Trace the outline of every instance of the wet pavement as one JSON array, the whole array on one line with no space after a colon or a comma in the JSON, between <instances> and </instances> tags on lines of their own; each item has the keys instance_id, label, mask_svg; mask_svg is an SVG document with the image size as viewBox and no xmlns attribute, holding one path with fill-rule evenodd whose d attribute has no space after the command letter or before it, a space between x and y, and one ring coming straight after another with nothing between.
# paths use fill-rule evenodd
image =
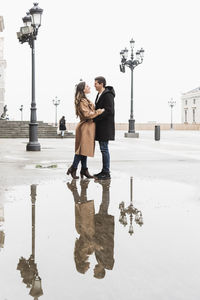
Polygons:
<instances>
[{"instance_id":1,"label":"wet pavement","mask_svg":"<svg viewBox=\"0 0 200 300\"><path fill-rule=\"evenodd\" d=\"M0 157L0 167L2 172L8 166L13 166L13 172L3 176L1 171L0 203L0 300L56 299L98 299L129 299L144 300L148 299L197 300L200 296L199 280L200 276L200 243L198 230L200 226L200 193L198 172L200 165L199 146L195 144L196 139L191 138L191 144L182 140L183 134L178 132L176 138L166 134L165 139L158 144L153 142L148 132L138 141L128 139L124 141L121 137L112 145L112 179L104 181L85 180L73 180L65 174L66 165L70 164L70 157L73 149L68 152L67 147L71 148L72 142L59 143L47 140L43 152L35 154L29 153L19 154L23 146L22 141L14 148ZM97 148L96 158L90 161L92 171L96 171L100 156ZM53 156L53 151L58 148L59 157ZM57 164L54 169L49 166ZM35 168L39 164L43 168ZM122 154L126 148L126 155Z\"/></svg>"}]
</instances>

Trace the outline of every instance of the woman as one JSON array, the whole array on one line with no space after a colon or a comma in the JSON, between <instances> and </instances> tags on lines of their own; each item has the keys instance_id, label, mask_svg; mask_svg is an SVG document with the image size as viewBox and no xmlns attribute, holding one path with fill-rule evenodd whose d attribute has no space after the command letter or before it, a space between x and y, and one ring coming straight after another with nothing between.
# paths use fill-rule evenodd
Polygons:
<instances>
[{"instance_id":1,"label":"woman","mask_svg":"<svg viewBox=\"0 0 200 300\"><path fill-rule=\"evenodd\" d=\"M64 137L64 133L66 129L65 115L64 117L63 115L59 122L59 129L61 132L61 137L63 138Z\"/></svg>"},{"instance_id":2,"label":"woman","mask_svg":"<svg viewBox=\"0 0 200 300\"><path fill-rule=\"evenodd\" d=\"M94 224L95 224L94 220L95 212L94 200L87 200L87 192L89 181L87 180L81 180L80 182L81 190L79 195L78 189L76 185L76 180L72 179L71 183L67 182L67 186L72 192L75 203L75 226L76 230L80 237L76 239L74 251L74 258L76 266L77 271L83 274L85 274L89 268L90 264L88 260L90 255L94 253L95 247L94 241L95 229Z\"/></svg>"},{"instance_id":3,"label":"woman","mask_svg":"<svg viewBox=\"0 0 200 300\"><path fill-rule=\"evenodd\" d=\"M91 101L87 99L86 95L90 93L90 88L85 82L81 81L76 87L75 98L75 106L76 116L80 118L80 122L78 124L76 128L75 149L75 153L73 163L71 167L67 171L67 175L71 174L72 178L77 179L80 177L76 176L76 171L79 163L81 160L81 169L80 173L81 177L85 176L88 178L94 178L89 173L87 166L87 156L92 157L94 156L95 138L95 124L92 119L99 115L103 113L104 109L95 110L94 105Z\"/></svg>"}]
</instances>

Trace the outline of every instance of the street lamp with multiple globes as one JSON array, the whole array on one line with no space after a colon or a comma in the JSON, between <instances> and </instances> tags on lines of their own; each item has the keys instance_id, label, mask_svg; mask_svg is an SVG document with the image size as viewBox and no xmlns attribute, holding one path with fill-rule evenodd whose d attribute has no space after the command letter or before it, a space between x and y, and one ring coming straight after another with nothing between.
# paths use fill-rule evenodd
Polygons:
<instances>
[{"instance_id":1,"label":"street lamp with multiple globes","mask_svg":"<svg viewBox=\"0 0 200 300\"><path fill-rule=\"evenodd\" d=\"M31 110L31 114L29 126L29 142L26 147L27 152L28 151L40 151L40 145L38 141L38 126L36 112L35 88L35 41L37 38L38 30L41 25L41 18L43 11L44 10L38 7L38 3L34 3L34 7L29 10L29 11L24 18L22 18L24 25L24 26L20 28L20 32L17 32L17 36L19 40L19 42L23 44L23 43L27 42L32 50L32 93Z\"/></svg>"},{"instance_id":2,"label":"street lamp with multiple globes","mask_svg":"<svg viewBox=\"0 0 200 300\"><path fill-rule=\"evenodd\" d=\"M136 51L136 56L135 58L133 51L135 42L132 38L130 42L131 50L131 55L129 60L127 60L128 58L128 49L126 48L120 52L121 59L120 70L123 73L125 73L125 68L126 66L130 68L131 72L131 104L130 113L129 126L128 133L125 133L125 137L139 138L139 133L136 133L135 130L135 121L133 111L133 71L135 68L137 66L143 62L144 53L144 49L142 47L141 49Z\"/></svg>"},{"instance_id":3,"label":"street lamp with multiple globes","mask_svg":"<svg viewBox=\"0 0 200 300\"><path fill-rule=\"evenodd\" d=\"M172 97L170 101L168 101L168 103L171 109L171 121L170 128L173 129L173 107L174 107L176 103L177 102L173 100L173 99Z\"/></svg>"},{"instance_id":4,"label":"street lamp with multiple globes","mask_svg":"<svg viewBox=\"0 0 200 300\"><path fill-rule=\"evenodd\" d=\"M21 105L19 109L21 112L21 121L23 121L23 105Z\"/></svg>"},{"instance_id":5,"label":"street lamp with multiple globes","mask_svg":"<svg viewBox=\"0 0 200 300\"><path fill-rule=\"evenodd\" d=\"M55 126L57 126L57 108L60 103L60 101L56 95L55 99L52 100L52 101L55 106Z\"/></svg>"},{"instance_id":6,"label":"street lamp with multiple globes","mask_svg":"<svg viewBox=\"0 0 200 300\"><path fill-rule=\"evenodd\" d=\"M126 215L128 214L130 216L130 220L129 233L131 236L134 232L133 227L132 222L133 224L133 215L135 215L135 221L138 225L142 226L143 225L143 221L142 212L133 206L133 177L131 177L130 180L130 204L126 209L124 202L122 202L119 204L120 214L119 222L125 226L128 224Z\"/></svg>"}]
</instances>

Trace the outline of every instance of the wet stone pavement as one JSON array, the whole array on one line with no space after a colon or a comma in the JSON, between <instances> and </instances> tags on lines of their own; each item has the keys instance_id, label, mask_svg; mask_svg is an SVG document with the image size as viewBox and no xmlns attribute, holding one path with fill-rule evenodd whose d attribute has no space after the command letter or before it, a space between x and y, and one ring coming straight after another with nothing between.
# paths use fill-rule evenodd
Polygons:
<instances>
[{"instance_id":1,"label":"wet stone pavement","mask_svg":"<svg viewBox=\"0 0 200 300\"><path fill-rule=\"evenodd\" d=\"M72 180L68 178L56 180L44 181L39 184L19 185L1 192L0 211L0 300L11 300L15 299L26 300L31 299L58 300L69 299L75 300L80 299L135 299L139 300L154 299L185 299L198 300L200 293L199 281L200 275L199 242L199 224L200 204L194 188L183 183L171 182L166 180L127 176L123 174L119 174L110 180L102 181L86 180Z\"/></svg>"},{"instance_id":2,"label":"wet stone pavement","mask_svg":"<svg viewBox=\"0 0 200 300\"><path fill-rule=\"evenodd\" d=\"M33 299L54 300L77 299L98 300L200 300L200 257L200 240L199 236L200 220L200 133L196 132L169 131L161 133L161 139L158 143L153 140L154 132L140 132L140 139L124 139L122 132L117 132L116 141L110 143L112 179L104 182L89 180L73 180L64 174L72 161L74 146L74 139L40 139L42 151L37 153L26 152L26 139L0 139L0 300L29 300ZM88 163L91 175L100 170L101 154L97 145L94 158L89 159Z\"/></svg>"}]
</instances>

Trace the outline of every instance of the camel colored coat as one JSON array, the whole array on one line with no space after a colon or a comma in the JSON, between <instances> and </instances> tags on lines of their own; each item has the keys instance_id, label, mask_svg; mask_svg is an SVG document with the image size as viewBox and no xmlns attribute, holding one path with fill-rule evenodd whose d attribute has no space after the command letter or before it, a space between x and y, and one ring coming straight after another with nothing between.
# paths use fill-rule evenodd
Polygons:
<instances>
[{"instance_id":1,"label":"camel colored coat","mask_svg":"<svg viewBox=\"0 0 200 300\"><path fill-rule=\"evenodd\" d=\"M83 203L79 203L75 204L75 225L77 232L81 235L86 237L91 240L94 236L95 232L95 224L94 219L95 211L94 204L94 200L90 200L88 201Z\"/></svg>"},{"instance_id":2,"label":"camel colored coat","mask_svg":"<svg viewBox=\"0 0 200 300\"><path fill-rule=\"evenodd\" d=\"M94 105L90 100L86 99L81 99L79 108L79 112L80 122L77 124L75 136L75 154L93 157L94 156L95 140L95 128L96 130L95 124L92 119L96 117L101 114L100 110L95 110L95 106Z\"/></svg>"}]
</instances>

